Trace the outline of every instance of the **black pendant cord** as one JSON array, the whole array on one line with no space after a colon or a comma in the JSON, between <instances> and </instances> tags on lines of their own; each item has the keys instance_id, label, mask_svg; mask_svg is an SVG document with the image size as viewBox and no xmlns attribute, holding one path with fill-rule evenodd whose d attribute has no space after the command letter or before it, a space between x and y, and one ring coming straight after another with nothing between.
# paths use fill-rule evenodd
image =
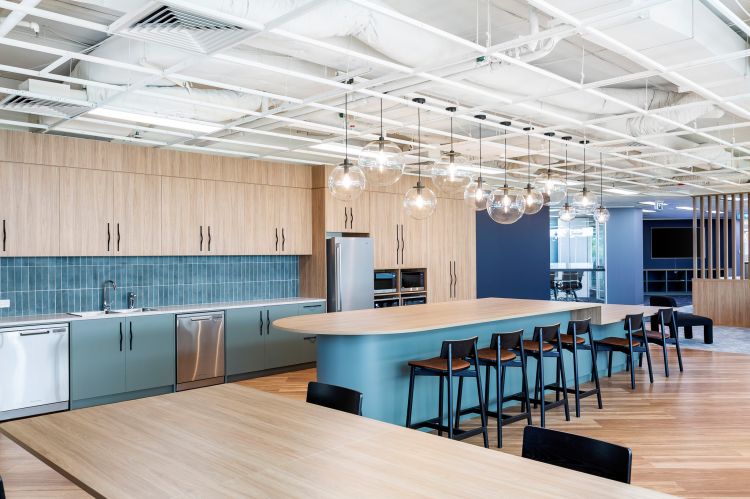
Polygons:
<instances>
[{"instance_id":1,"label":"black pendant cord","mask_svg":"<svg viewBox=\"0 0 750 499\"><path fill-rule=\"evenodd\" d=\"M381 97L380 102L380 140L382 141L384 140L383 125L383 101Z\"/></svg>"},{"instance_id":2,"label":"black pendant cord","mask_svg":"<svg viewBox=\"0 0 750 499\"><path fill-rule=\"evenodd\" d=\"M451 115L450 120L450 142L451 146L450 149L451 153L454 152L453 135L453 115Z\"/></svg>"},{"instance_id":3,"label":"black pendant cord","mask_svg":"<svg viewBox=\"0 0 750 499\"><path fill-rule=\"evenodd\" d=\"M347 165L349 164L348 155L348 93L345 93L345 159L344 164Z\"/></svg>"},{"instance_id":4,"label":"black pendant cord","mask_svg":"<svg viewBox=\"0 0 750 499\"><path fill-rule=\"evenodd\" d=\"M548 178L550 174L551 176L551 141L552 140L548 141Z\"/></svg>"},{"instance_id":5,"label":"black pendant cord","mask_svg":"<svg viewBox=\"0 0 750 499\"><path fill-rule=\"evenodd\" d=\"M603 163L602 154L600 151L600 205L603 206Z\"/></svg>"},{"instance_id":6,"label":"black pendant cord","mask_svg":"<svg viewBox=\"0 0 750 499\"><path fill-rule=\"evenodd\" d=\"M507 129L508 128L504 129L504 188L508 188L507 181L507 133Z\"/></svg>"},{"instance_id":7,"label":"black pendant cord","mask_svg":"<svg viewBox=\"0 0 750 499\"><path fill-rule=\"evenodd\" d=\"M418 185L422 186L421 185L421 108L418 107L418 148L419 146L418 155Z\"/></svg>"},{"instance_id":8,"label":"black pendant cord","mask_svg":"<svg viewBox=\"0 0 750 499\"><path fill-rule=\"evenodd\" d=\"M478 187L481 188L482 178L482 124L480 121L479 128L479 136L480 134L479 141L479 170Z\"/></svg>"},{"instance_id":9,"label":"black pendant cord","mask_svg":"<svg viewBox=\"0 0 750 499\"><path fill-rule=\"evenodd\" d=\"M565 174L566 196L566 205L570 204L569 203L569 199L568 178L568 146L566 142L565 149Z\"/></svg>"},{"instance_id":10,"label":"black pendant cord","mask_svg":"<svg viewBox=\"0 0 750 499\"><path fill-rule=\"evenodd\" d=\"M527 134L527 187L530 187L530 179L531 181L530 172L530 134Z\"/></svg>"}]
</instances>

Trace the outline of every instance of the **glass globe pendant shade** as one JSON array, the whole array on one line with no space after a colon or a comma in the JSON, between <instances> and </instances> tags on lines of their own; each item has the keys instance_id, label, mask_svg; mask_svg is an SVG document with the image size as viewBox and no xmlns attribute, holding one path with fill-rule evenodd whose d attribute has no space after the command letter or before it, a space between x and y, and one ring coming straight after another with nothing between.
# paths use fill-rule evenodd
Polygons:
<instances>
[{"instance_id":1,"label":"glass globe pendant shade","mask_svg":"<svg viewBox=\"0 0 750 499\"><path fill-rule=\"evenodd\" d=\"M441 193L448 195L455 195L464 191L471 181L471 174L466 168L468 164L466 158L459 153L451 150L442 157L440 163L435 163L431 170L431 175L433 179L433 183Z\"/></svg>"},{"instance_id":2,"label":"glass globe pendant shade","mask_svg":"<svg viewBox=\"0 0 750 499\"><path fill-rule=\"evenodd\" d=\"M466 203L477 211L486 210L489 198L492 192L488 185L484 181L481 176L475 181L470 183L464 190L464 199Z\"/></svg>"},{"instance_id":3,"label":"glass globe pendant shade","mask_svg":"<svg viewBox=\"0 0 750 499\"><path fill-rule=\"evenodd\" d=\"M334 198L346 202L348 202L359 197L364 190L366 185L366 179L362 169L346 160L342 164L338 165L331 173L328 179L328 188Z\"/></svg>"},{"instance_id":4,"label":"glass globe pendant shade","mask_svg":"<svg viewBox=\"0 0 750 499\"><path fill-rule=\"evenodd\" d=\"M605 224L608 222L610 215L608 209L600 205L594 212L594 218L597 224Z\"/></svg>"},{"instance_id":5,"label":"glass globe pendant shade","mask_svg":"<svg viewBox=\"0 0 750 499\"><path fill-rule=\"evenodd\" d=\"M538 176L535 182L534 187L543 194L545 203L545 205L555 205L560 203L565 199L566 193L565 183L562 177L549 171L546 171Z\"/></svg>"},{"instance_id":6,"label":"glass globe pendant shade","mask_svg":"<svg viewBox=\"0 0 750 499\"><path fill-rule=\"evenodd\" d=\"M597 195L591 191L584 187L582 191L575 194L573 200L573 204L579 212L589 214L593 212L597 204L598 200Z\"/></svg>"},{"instance_id":7,"label":"glass globe pendant shade","mask_svg":"<svg viewBox=\"0 0 750 499\"><path fill-rule=\"evenodd\" d=\"M437 198L432 190L422 185L421 181L418 181L416 185L407 191L405 195L403 204L406 214L411 217L418 220L424 220L431 216L435 211L437 204Z\"/></svg>"},{"instance_id":8,"label":"glass globe pendant shade","mask_svg":"<svg viewBox=\"0 0 750 499\"><path fill-rule=\"evenodd\" d=\"M531 215L538 213L544 205L544 198L543 193L533 188L530 183L526 187L523 191L525 209L524 214Z\"/></svg>"},{"instance_id":9,"label":"glass globe pendant shade","mask_svg":"<svg viewBox=\"0 0 750 499\"><path fill-rule=\"evenodd\" d=\"M388 186L393 184L401 178L404 170L404 160L402 150L394 143L385 139L381 136L378 140L372 141L361 149L358 159L358 165L363 171L369 184L376 186Z\"/></svg>"},{"instance_id":10,"label":"glass globe pendant shade","mask_svg":"<svg viewBox=\"0 0 750 499\"><path fill-rule=\"evenodd\" d=\"M559 220L565 222L569 222L576 218L576 212L575 208L566 202L561 208L559 214Z\"/></svg>"},{"instance_id":11,"label":"glass globe pendant shade","mask_svg":"<svg viewBox=\"0 0 750 499\"><path fill-rule=\"evenodd\" d=\"M525 209L525 201L524 192L505 186L497 189L492 192L488 202L487 209L488 214L493 221L502 224L511 224L517 221L524 215Z\"/></svg>"}]
</instances>

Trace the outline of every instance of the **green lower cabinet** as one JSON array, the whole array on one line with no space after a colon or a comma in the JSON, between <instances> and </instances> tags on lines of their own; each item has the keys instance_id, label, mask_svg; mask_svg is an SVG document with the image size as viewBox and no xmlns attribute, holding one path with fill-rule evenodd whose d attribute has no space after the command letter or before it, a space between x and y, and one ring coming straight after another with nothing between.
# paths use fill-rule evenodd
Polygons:
<instances>
[{"instance_id":1,"label":"green lower cabinet","mask_svg":"<svg viewBox=\"0 0 750 499\"><path fill-rule=\"evenodd\" d=\"M239 309L230 309L225 312L225 347L226 351L225 358L227 376L236 375L264 370L264 350L267 308L241 308Z\"/></svg>"},{"instance_id":2,"label":"green lower cabinet","mask_svg":"<svg viewBox=\"0 0 750 499\"><path fill-rule=\"evenodd\" d=\"M70 325L70 388L72 401L106 396L126 391L125 370L125 321L121 319L97 319L82 321L72 321Z\"/></svg>"},{"instance_id":3,"label":"green lower cabinet","mask_svg":"<svg viewBox=\"0 0 750 499\"><path fill-rule=\"evenodd\" d=\"M175 384L175 353L176 349L175 332L175 315L153 315L129 318L126 322L127 330L126 361L126 391L133 391L142 390Z\"/></svg>"},{"instance_id":4,"label":"green lower cabinet","mask_svg":"<svg viewBox=\"0 0 750 499\"><path fill-rule=\"evenodd\" d=\"M267 331L265 342L265 361L266 369L276 368L293 365L301 363L302 354L303 347L301 335L294 333L279 330L272 325L274 321L286 317L298 315L298 304L269 307L269 311L268 318L271 324Z\"/></svg>"},{"instance_id":5,"label":"green lower cabinet","mask_svg":"<svg viewBox=\"0 0 750 499\"><path fill-rule=\"evenodd\" d=\"M302 343L300 363L316 362L316 337L303 335L301 337ZM324 302L319 302L315 303L307 303L299 305L298 315L304 315L325 313L326 309Z\"/></svg>"}]
</instances>

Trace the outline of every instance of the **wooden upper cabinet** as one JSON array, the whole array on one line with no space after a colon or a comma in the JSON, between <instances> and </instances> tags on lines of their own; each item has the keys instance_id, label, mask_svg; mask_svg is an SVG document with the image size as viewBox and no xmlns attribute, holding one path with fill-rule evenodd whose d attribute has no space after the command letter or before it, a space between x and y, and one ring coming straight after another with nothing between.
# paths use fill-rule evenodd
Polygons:
<instances>
[{"instance_id":1,"label":"wooden upper cabinet","mask_svg":"<svg viewBox=\"0 0 750 499\"><path fill-rule=\"evenodd\" d=\"M400 268L426 268L428 264L429 245L428 236L429 232L428 230L429 220L416 220L403 213L403 209L401 209L402 216L401 259ZM399 209L402 205L399 202Z\"/></svg>"},{"instance_id":2,"label":"wooden upper cabinet","mask_svg":"<svg viewBox=\"0 0 750 499\"><path fill-rule=\"evenodd\" d=\"M114 248L115 254L127 256L148 256L161 254L161 209L162 205L161 194L161 177L156 176L114 172Z\"/></svg>"},{"instance_id":3,"label":"wooden upper cabinet","mask_svg":"<svg viewBox=\"0 0 750 499\"><path fill-rule=\"evenodd\" d=\"M279 233L278 254L303 255L312 254L312 214L311 193L310 189L305 189L286 187L270 187L274 214Z\"/></svg>"},{"instance_id":4,"label":"wooden upper cabinet","mask_svg":"<svg viewBox=\"0 0 750 499\"><path fill-rule=\"evenodd\" d=\"M374 269L393 269L399 266L401 259L401 233L402 213L400 201L401 195L377 192L369 192L370 213L374 214L370 230L370 235L373 241L374 263Z\"/></svg>"},{"instance_id":5,"label":"wooden upper cabinet","mask_svg":"<svg viewBox=\"0 0 750 499\"><path fill-rule=\"evenodd\" d=\"M113 172L72 168L60 168L60 203L60 254L64 256L99 256L115 254L115 230L113 218Z\"/></svg>"},{"instance_id":6,"label":"wooden upper cabinet","mask_svg":"<svg viewBox=\"0 0 750 499\"><path fill-rule=\"evenodd\" d=\"M59 169L54 167L45 167L33 165L8 163L0 163L0 232L0 256L53 256L59 254Z\"/></svg>"},{"instance_id":7,"label":"wooden upper cabinet","mask_svg":"<svg viewBox=\"0 0 750 499\"><path fill-rule=\"evenodd\" d=\"M205 254L228 255L239 255L244 254L244 233L246 229L244 204L244 185L232 182L204 181L204 228L206 240L203 250Z\"/></svg>"},{"instance_id":8,"label":"wooden upper cabinet","mask_svg":"<svg viewBox=\"0 0 750 499\"><path fill-rule=\"evenodd\" d=\"M244 254L253 255L271 255L277 253L274 231L277 227L275 211L276 205L272 204L275 188L263 185L244 184L242 187L243 191L242 208L244 212L244 226L242 232L242 241Z\"/></svg>"},{"instance_id":9,"label":"wooden upper cabinet","mask_svg":"<svg viewBox=\"0 0 750 499\"><path fill-rule=\"evenodd\" d=\"M162 215L162 255L194 255L207 254L208 235L204 223L204 181L195 179L171 177L162 177Z\"/></svg>"},{"instance_id":10,"label":"wooden upper cabinet","mask_svg":"<svg viewBox=\"0 0 750 499\"><path fill-rule=\"evenodd\" d=\"M367 190L354 200L347 202L340 201L334 198L326 188L325 195L326 232L355 233L369 233L371 229L370 222L370 194Z\"/></svg>"}]
</instances>

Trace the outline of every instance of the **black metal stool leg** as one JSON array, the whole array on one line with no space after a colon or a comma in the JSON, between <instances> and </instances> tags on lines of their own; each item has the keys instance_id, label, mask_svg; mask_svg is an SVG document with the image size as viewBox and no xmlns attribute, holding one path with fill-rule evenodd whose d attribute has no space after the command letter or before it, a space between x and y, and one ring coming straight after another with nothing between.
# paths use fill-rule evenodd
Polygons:
<instances>
[{"instance_id":1,"label":"black metal stool leg","mask_svg":"<svg viewBox=\"0 0 750 499\"><path fill-rule=\"evenodd\" d=\"M566 421L570 421L570 414L568 398L567 383L564 362L559 361L558 364L562 383L563 403ZM562 349L558 348L559 359L562 359ZM559 393L559 389L555 391Z\"/></svg>"},{"instance_id":2,"label":"black metal stool leg","mask_svg":"<svg viewBox=\"0 0 750 499\"><path fill-rule=\"evenodd\" d=\"M592 366L592 376L595 382L596 391L598 404L598 409L603 409L603 405L601 393L600 382L598 372L597 356L598 354L595 345L592 340L591 344Z\"/></svg>"},{"instance_id":3,"label":"black metal stool leg","mask_svg":"<svg viewBox=\"0 0 750 499\"><path fill-rule=\"evenodd\" d=\"M539 376L538 383L540 386L540 395L539 399L541 410L540 419L541 427L545 428L545 398L544 363L543 361L544 357L540 352L539 360L539 364L538 375Z\"/></svg>"},{"instance_id":4,"label":"black metal stool leg","mask_svg":"<svg viewBox=\"0 0 750 499\"><path fill-rule=\"evenodd\" d=\"M636 360L635 357L632 352L632 348L631 346L630 351L630 352L627 357L627 363L626 365L630 367L631 389L635 389L635 377L634 373L635 369L635 364Z\"/></svg>"},{"instance_id":5,"label":"black metal stool leg","mask_svg":"<svg viewBox=\"0 0 750 499\"><path fill-rule=\"evenodd\" d=\"M453 390L452 382L453 378L452 374L452 370L449 369L447 377L447 382L448 414L448 435L449 439L453 439L454 435L453 424L453 409L452 388Z\"/></svg>"},{"instance_id":6,"label":"black metal stool leg","mask_svg":"<svg viewBox=\"0 0 750 499\"><path fill-rule=\"evenodd\" d=\"M540 375L541 357L537 358L535 357L537 360L536 372L535 377L534 402L534 409L538 408L539 398L539 381Z\"/></svg>"},{"instance_id":7,"label":"black metal stool leg","mask_svg":"<svg viewBox=\"0 0 750 499\"><path fill-rule=\"evenodd\" d=\"M490 396L489 398L490 386L490 377L492 366L488 364L486 367L485 378L485 406L487 407L489 406L489 402Z\"/></svg>"},{"instance_id":8,"label":"black metal stool leg","mask_svg":"<svg viewBox=\"0 0 750 499\"><path fill-rule=\"evenodd\" d=\"M666 340L662 341L662 347L664 360L665 372L665 377L669 377L669 373L668 352L667 343Z\"/></svg>"},{"instance_id":9,"label":"black metal stool leg","mask_svg":"<svg viewBox=\"0 0 750 499\"><path fill-rule=\"evenodd\" d=\"M498 370L500 374L497 377L497 382L498 386L497 393L498 400L497 407L497 420L498 442L498 448L502 448L502 425L503 427L502 409L504 394L504 387L506 367L504 365Z\"/></svg>"},{"instance_id":10,"label":"black metal stool leg","mask_svg":"<svg viewBox=\"0 0 750 499\"><path fill-rule=\"evenodd\" d=\"M411 425L412 412L413 402L413 398L415 378L415 368L410 366L410 377L409 392L407 410L406 422L406 426L408 429Z\"/></svg>"},{"instance_id":11,"label":"black metal stool leg","mask_svg":"<svg viewBox=\"0 0 750 499\"><path fill-rule=\"evenodd\" d=\"M652 362L650 353L650 349L647 343L645 345L646 351L646 355L648 368L650 383L652 383L653 385L654 379L653 375Z\"/></svg>"},{"instance_id":12,"label":"black metal stool leg","mask_svg":"<svg viewBox=\"0 0 750 499\"><path fill-rule=\"evenodd\" d=\"M574 385L575 407L576 417L580 417L580 385L579 380L578 361L577 348L574 343L572 350L573 359L574 379Z\"/></svg>"},{"instance_id":13,"label":"black metal stool leg","mask_svg":"<svg viewBox=\"0 0 750 499\"><path fill-rule=\"evenodd\" d=\"M675 337L675 343L678 360L679 366L680 371L683 372L683 365L680 346L679 341L677 337Z\"/></svg>"},{"instance_id":14,"label":"black metal stool leg","mask_svg":"<svg viewBox=\"0 0 750 499\"><path fill-rule=\"evenodd\" d=\"M525 409L527 416L527 424L532 425L531 406L529 398L529 394L527 372L527 359L524 355L521 362L522 374L522 392L523 396L522 409L525 403Z\"/></svg>"},{"instance_id":15,"label":"black metal stool leg","mask_svg":"<svg viewBox=\"0 0 750 499\"><path fill-rule=\"evenodd\" d=\"M461 403L463 387L463 381L464 379L462 375L459 379L457 397L455 417L454 430L459 428L461 412Z\"/></svg>"},{"instance_id":16,"label":"black metal stool leg","mask_svg":"<svg viewBox=\"0 0 750 499\"><path fill-rule=\"evenodd\" d=\"M478 362L476 359L476 348L475 351L475 355L474 364L476 376L477 392L480 410L480 416L482 427L483 439L485 448L489 448L489 442L487 428L487 422L486 403L482 394L482 390L479 366Z\"/></svg>"},{"instance_id":17,"label":"black metal stool leg","mask_svg":"<svg viewBox=\"0 0 750 499\"><path fill-rule=\"evenodd\" d=\"M443 375L438 376L440 385L439 392L439 412L438 410L439 424L438 435L442 437L442 430L441 428L444 422L443 416L444 388L444 382Z\"/></svg>"},{"instance_id":18,"label":"black metal stool leg","mask_svg":"<svg viewBox=\"0 0 750 499\"><path fill-rule=\"evenodd\" d=\"M557 359L556 364L556 373L555 386L559 387L560 385L560 364L562 360L562 354L559 355ZM560 399L560 393L557 389L555 392L555 401L559 401Z\"/></svg>"},{"instance_id":19,"label":"black metal stool leg","mask_svg":"<svg viewBox=\"0 0 750 499\"><path fill-rule=\"evenodd\" d=\"M609 352L608 359L608 377L611 378L612 374L613 354L614 353L611 349Z\"/></svg>"}]
</instances>

